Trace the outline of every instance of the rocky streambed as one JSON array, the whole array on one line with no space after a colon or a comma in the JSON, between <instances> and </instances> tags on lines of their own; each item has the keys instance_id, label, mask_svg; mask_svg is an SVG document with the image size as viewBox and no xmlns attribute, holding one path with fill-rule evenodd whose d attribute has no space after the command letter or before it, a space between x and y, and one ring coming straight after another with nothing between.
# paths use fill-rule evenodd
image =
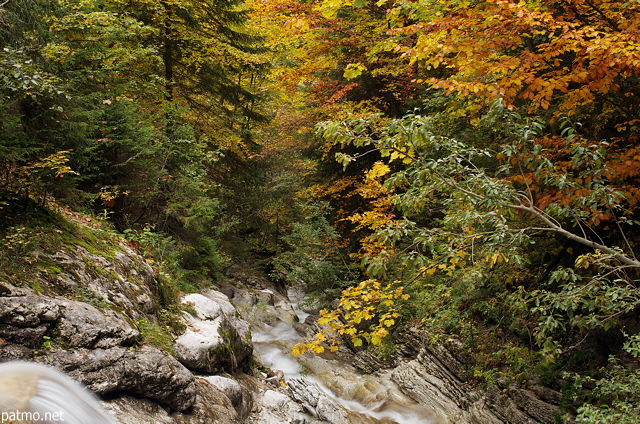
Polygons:
<instances>
[{"instance_id":1,"label":"rocky streambed","mask_svg":"<svg viewBox=\"0 0 640 424\"><path fill-rule=\"evenodd\" d=\"M361 359L345 352L319 356L305 355L296 359L289 354L291 345L314 330L297 307L296 297L278 291L261 275L236 272L216 287L181 298L188 311L180 317L185 329L168 347L149 342L149 326L158 325L160 311L156 299L159 284L154 269L124 244L114 253L101 255L81 247L63 248L54 253L36 252L50 264L49 270L34 268L33 279L40 290L0 281L0 361L25 360L48 364L66 373L103 398L102 405L118 422L125 424L164 423L253 423L258 424L311 423L516 423L555 422L557 393L540 388L536 391L494 389L484 392L473 391L466 385L462 362L449 349L420 347L419 354L390 369L364 374L351 365ZM55 293L75 293L71 297Z\"/></svg>"},{"instance_id":2,"label":"rocky streambed","mask_svg":"<svg viewBox=\"0 0 640 424\"><path fill-rule=\"evenodd\" d=\"M304 336L308 336L313 327L303 323L309 314L299 309L297 302L300 296L290 290L287 297L291 301L288 308L282 308L287 312L269 316L272 320L262 320L253 324L252 337L257 356L263 364L277 371L274 382L285 387L283 393L288 394L291 399L300 404L315 418L334 423L375 423L423 424L444 422L430 408L422 406L404 394L390 378L389 372L365 375L352 366L353 356L335 353L320 356L309 354L297 358L291 355L291 347ZM283 305L287 305L287 299L282 299Z\"/></svg>"}]
</instances>

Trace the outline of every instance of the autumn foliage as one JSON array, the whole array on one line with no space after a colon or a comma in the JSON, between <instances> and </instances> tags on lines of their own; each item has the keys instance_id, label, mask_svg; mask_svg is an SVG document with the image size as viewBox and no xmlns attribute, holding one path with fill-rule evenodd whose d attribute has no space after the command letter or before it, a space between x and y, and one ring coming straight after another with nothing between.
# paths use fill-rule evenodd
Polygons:
<instances>
[{"instance_id":1,"label":"autumn foliage","mask_svg":"<svg viewBox=\"0 0 640 424\"><path fill-rule=\"evenodd\" d=\"M434 87L487 99L502 97L507 105L522 105L524 100L528 111L551 108L571 112L612 95L623 98L638 96L636 78L640 72L640 52L636 49L640 40L638 4L634 2L585 0L562 2L551 1L529 2L499 1L482 2L434 2L430 8L420 9L416 22L393 29L392 34L414 36L415 42L408 45L395 47L427 69L443 69L443 76L428 77L423 80ZM626 109L629 101L618 106L630 121L635 119L632 109Z\"/></svg>"}]
</instances>

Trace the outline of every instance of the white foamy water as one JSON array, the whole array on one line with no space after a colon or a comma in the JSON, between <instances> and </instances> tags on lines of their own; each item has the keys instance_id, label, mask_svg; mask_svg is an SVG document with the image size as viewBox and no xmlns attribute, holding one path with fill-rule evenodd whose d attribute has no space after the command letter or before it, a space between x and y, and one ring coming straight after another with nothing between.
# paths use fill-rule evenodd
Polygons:
<instances>
[{"instance_id":1,"label":"white foamy water","mask_svg":"<svg viewBox=\"0 0 640 424\"><path fill-rule=\"evenodd\" d=\"M273 326L253 331L253 340L256 352L263 365L283 372L286 380L293 378L303 378L310 383L314 383L331 398L347 410L370 417L365 422L375 422L387 424L435 424L440 421L431 410L421 406L403 394L395 384L384 376L368 375L361 375L349 364L339 359L324 359L316 355L308 354L296 359L291 353L291 348L300 338L294 328L285 322L280 321ZM293 300L292 305L302 322L309 315L297 308L299 297L292 293L289 297ZM333 387L336 391L329 389Z\"/></svg>"},{"instance_id":2,"label":"white foamy water","mask_svg":"<svg viewBox=\"0 0 640 424\"><path fill-rule=\"evenodd\" d=\"M2 412L2 422L39 422L45 424L63 423L72 424L112 424L116 423L100 407L97 398L66 375L50 367L38 364L18 361L0 364L0 412Z\"/></svg>"}]
</instances>

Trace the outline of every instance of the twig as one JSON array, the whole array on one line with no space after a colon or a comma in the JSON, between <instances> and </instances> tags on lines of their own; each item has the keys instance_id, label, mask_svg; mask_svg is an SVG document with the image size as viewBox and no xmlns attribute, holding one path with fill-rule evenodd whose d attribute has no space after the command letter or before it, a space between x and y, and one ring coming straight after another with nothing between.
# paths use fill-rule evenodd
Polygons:
<instances>
[{"instance_id":1,"label":"twig","mask_svg":"<svg viewBox=\"0 0 640 424\"><path fill-rule=\"evenodd\" d=\"M554 223L538 210L534 207L529 207L522 205L505 205L506 207L517 210L521 210L533 215L545 223L549 227L545 228L538 228L538 230L549 231L557 233L562 235L569 239L611 255L620 262L630 266L640 268L640 261L632 259L621 253L613 249L583 237L574 234Z\"/></svg>"}]
</instances>

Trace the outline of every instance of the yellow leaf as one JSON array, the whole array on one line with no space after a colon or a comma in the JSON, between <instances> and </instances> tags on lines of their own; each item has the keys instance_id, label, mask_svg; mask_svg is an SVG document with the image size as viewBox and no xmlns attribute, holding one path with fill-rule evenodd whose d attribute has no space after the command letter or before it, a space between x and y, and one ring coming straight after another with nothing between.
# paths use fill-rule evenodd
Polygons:
<instances>
[{"instance_id":1,"label":"yellow leaf","mask_svg":"<svg viewBox=\"0 0 640 424\"><path fill-rule=\"evenodd\" d=\"M318 318L318 324L321 325L325 325L334 320L335 318L334 316L330 315L326 316L322 316Z\"/></svg>"},{"instance_id":2,"label":"yellow leaf","mask_svg":"<svg viewBox=\"0 0 640 424\"><path fill-rule=\"evenodd\" d=\"M367 172L367 176L366 177L371 180L387 174L390 172L390 169L387 165L382 162L378 161L372 167L372 169ZM395 151L391 154L392 158L394 154L398 155Z\"/></svg>"},{"instance_id":3,"label":"yellow leaf","mask_svg":"<svg viewBox=\"0 0 640 424\"><path fill-rule=\"evenodd\" d=\"M317 340L321 341L325 341L327 339L325 334L321 333L318 333L314 336Z\"/></svg>"}]
</instances>

